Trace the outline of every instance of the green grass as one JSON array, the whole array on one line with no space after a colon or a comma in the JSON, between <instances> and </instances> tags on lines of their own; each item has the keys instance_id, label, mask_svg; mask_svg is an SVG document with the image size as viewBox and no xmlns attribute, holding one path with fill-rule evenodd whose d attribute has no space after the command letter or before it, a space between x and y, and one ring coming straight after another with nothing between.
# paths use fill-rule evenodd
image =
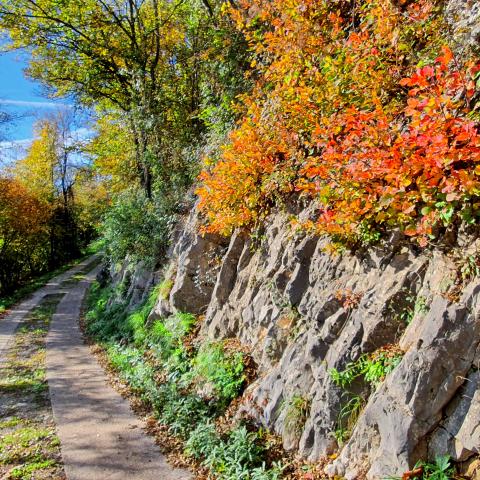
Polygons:
<instances>
[{"instance_id":1,"label":"green grass","mask_svg":"<svg viewBox=\"0 0 480 480\"><path fill-rule=\"evenodd\" d=\"M33 443L45 438L50 435L50 431L47 429L29 426L25 426L25 427L17 429L11 433L8 434L4 434L0 442L0 452L2 452L10 447L27 447Z\"/></svg>"},{"instance_id":2,"label":"green grass","mask_svg":"<svg viewBox=\"0 0 480 480\"><path fill-rule=\"evenodd\" d=\"M43 470L47 470L56 465L56 462L53 460L42 460L40 461L35 461L26 465L19 467L15 467L10 473L10 478L23 479L31 479L36 478L32 475L38 472Z\"/></svg>"},{"instance_id":3,"label":"green grass","mask_svg":"<svg viewBox=\"0 0 480 480\"><path fill-rule=\"evenodd\" d=\"M13 417L5 421L0 422L0 430L6 429L14 427L18 425L22 422L22 419L17 417Z\"/></svg>"},{"instance_id":4,"label":"green grass","mask_svg":"<svg viewBox=\"0 0 480 480\"><path fill-rule=\"evenodd\" d=\"M5 363L0 366L0 406L4 416L0 420L0 478L10 479L35 480L58 478L62 476L60 445L53 422L45 374L45 339L51 317L62 295L50 295L23 321L15 336L15 340L7 355Z\"/></svg>"}]
</instances>

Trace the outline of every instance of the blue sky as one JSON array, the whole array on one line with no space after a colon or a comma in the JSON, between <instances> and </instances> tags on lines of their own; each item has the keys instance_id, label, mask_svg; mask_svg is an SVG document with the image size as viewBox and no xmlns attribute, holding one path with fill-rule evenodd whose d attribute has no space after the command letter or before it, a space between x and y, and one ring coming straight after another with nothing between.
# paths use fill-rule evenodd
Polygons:
<instances>
[{"instance_id":1,"label":"blue sky","mask_svg":"<svg viewBox=\"0 0 480 480\"><path fill-rule=\"evenodd\" d=\"M36 120L61 108L68 108L68 104L65 100L49 99L43 94L41 85L27 78L23 71L29 62L26 53L16 52L0 53L0 110L8 112L20 117L0 133L0 146L1 154L0 164L4 164L23 156L34 135L33 127ZM88 135L88 130L84 128L79 130L84 130L83 135Z\"/></svg>"},{"instance_id":2,"label":"blue sky","mask_svg":"<svg viewBox=\"0 0 480 480\"><path fill-rule=\"evenodd\" d=\"M33 132L33 124L37 118L48 111L56 108L56 104L61 104L64 102L51 100L42 95L41 86L24 76L23 70L27 65L27 56L18 52L10 52L5 54L0 54L0 109L19 114L23 117L17 121L10 127L6 133L9 140L22 140L32 138Z\"/></svg>"}]
</instances>

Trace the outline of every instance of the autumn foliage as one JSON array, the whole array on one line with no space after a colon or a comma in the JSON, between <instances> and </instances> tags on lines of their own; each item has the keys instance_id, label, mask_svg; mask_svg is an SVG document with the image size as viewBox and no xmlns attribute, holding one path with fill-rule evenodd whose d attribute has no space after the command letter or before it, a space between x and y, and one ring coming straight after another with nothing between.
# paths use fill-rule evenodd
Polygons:
<instances>
[{"instance_id":1,"label":"autumn foliage","mask_svg":"<svg viewBox=\"0 0 480 480\"><path fill-rule=\"evenodd\" d=\"M29 191L18 181L12 178L0 177L0 292L6 291L37 269L41 271L43 259L42 251L46 251L48 246L46 242L48 227L47 205Z\"/></svg>"},{"instance_id":2,"label":"autumn foliage","mask_svg":"<svg viewBox=\"0 0 480 480\"><path fill-rule=\"evenodd\" d=\"M365 0L352 9L346 3L321 0L242 0L238 9L229 11L249 41L254 59L252 63L257 79L253 92L242 97L242 119L225 147L220 161L210 166L207 161L201 180L199 207L209 221L204 230L228 234L236 227L252 227L258 224L272 208L293 192L317 200L321 214L314 227L319 231L351 242L371 240L390 228L398 228L424 245L442 228L460 222L474 222L480 208L480 139L475 107L480 67L475 61L455 58L443 33L441 8L428 0L415 1L402 9L385 0Z\"/></svg>"},{"instance_id":3,"label":"autumn foliage","mask_svg":"<svg viewBox=\"0 0 480 480\"><path fill-rule=\"evenodd\" d=\"M24 283L39 275L57 268L80 256L81 250L95 236L95 229L108 203L107 193L89 164L80 156L70 129L68 112L57 112L57 114L39 121L35 128L36 137L29 147L25 157L13 162L0 171L0 295L9 294Z\"/></svg>"}]
</instances>

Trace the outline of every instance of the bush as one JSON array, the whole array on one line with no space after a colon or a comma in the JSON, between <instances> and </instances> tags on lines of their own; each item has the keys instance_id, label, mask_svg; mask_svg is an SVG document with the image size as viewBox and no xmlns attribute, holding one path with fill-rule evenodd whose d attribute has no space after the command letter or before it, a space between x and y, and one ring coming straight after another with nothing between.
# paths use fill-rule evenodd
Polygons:
<instances>
[{"instance_id":1,"label":"bush","mask_svg":"<svg viewBox=\"0 0 480 480\"><path fill-rule=\"evenodd\" d=\"M185 394L179 391L177 387L173 382L164 386L164 393L168 392L168 396L164 396L165 402L159 406L161 411L159 415L160 420L167 425L172 433L186 439L188 438L190 433L194 430L196 425L204 423L212 413L209 407L203 399L193 394Z\"/></svg>"},{"instance_id":2,"label":"bush","mask_svg":"<svg viewBox=\"0 0 480 480\"><path fill-rule=\"evenodd\" d=\"M107 253L114 262L122 260L128 256L132 259L149 263L154 263L162 251L166 249L169 243L169 233L174 220L173 216L160 201L150 200L140 191L131 190L121 194L104 219L104 235L107 247Z\"/></svg>"},{"instance_id":3,"label":"bush","mask_svg":"<svg viewBox=\"0 0 480 480\"><path fill-rule=\"evenodd\" d=\"M137 307L134 311L128 312L124 303L113 303L109 305L108 301L113 292L113 288L107 288L101 289L97 281L91 287L88 303L89 305L89 310L87 314L87 332L98 340L104 342L111 342L120 340L130 342L139 347L144 345L149 334L146 324L149 315L155 303L158 293L158 288L154 288L145 302Z\"/></svg>"},{"instance_id":4,"label":"bush","mask_svg":"<svg viewBox=\"0 0 480 480\"><path fill-rule=\"evenodd\" d=\"M185 452L187 455L199 460L209 457L216 448L220 445L221 441L214 425L209 419L207 422L199 424L191 433L187 442Z\"/></svg>"}]
</instances>

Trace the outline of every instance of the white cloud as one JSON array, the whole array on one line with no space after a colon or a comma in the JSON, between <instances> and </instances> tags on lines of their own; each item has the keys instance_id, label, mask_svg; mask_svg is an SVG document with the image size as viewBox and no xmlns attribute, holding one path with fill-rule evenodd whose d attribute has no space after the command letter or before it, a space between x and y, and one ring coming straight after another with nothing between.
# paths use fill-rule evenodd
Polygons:
<instances>
[{"instance_id":1,"label":"white cloud","mask_svg":"<svg viewBox=\"0 0 480 480\"><path fill-rule=\"evenodd\" d=\"M23 148L27 147L32 143L33 139L31 137L30 139L26 139L7 141L1 141L0 144L0 148L14 149L17 148Z\"/></svg>"},{"instance_id":2,"label":"white cloud","mask_svg":"<svg viewBox=\"0 0 480 480\"><path fill-rule=\"evenodd\" d=\"M40 108L70 108L73 106L68 104L55 102L48 102L30 101L14 100L0 99L0 105L15 106L21 107Z\"/></svg>"},{"instance_id":3,"label":"white cloud","mask_svg":"<svg viewBox=\"0 0 480 480\"><path fill-rule=\"evenodd\" d=\"M0 170L2 166L7 166L20 159L25 157L26 154L34 139L34 138L25 139L0 141ZM93 136L94 130L83 127L72 131L69 143L80 142L90 139Z\"/></svg>"},{"instance_id":4,"label":"white cloud","mask_svg":"<svg viewBox=\"0 0 480 480\"><path fill-rule=\"evenodd\" d=\"M6 167L16 161L24 157L33 140L32 138L28 139L25 139L9 141L0 141L0 167Z\"/></svg>"}]
</instances>

